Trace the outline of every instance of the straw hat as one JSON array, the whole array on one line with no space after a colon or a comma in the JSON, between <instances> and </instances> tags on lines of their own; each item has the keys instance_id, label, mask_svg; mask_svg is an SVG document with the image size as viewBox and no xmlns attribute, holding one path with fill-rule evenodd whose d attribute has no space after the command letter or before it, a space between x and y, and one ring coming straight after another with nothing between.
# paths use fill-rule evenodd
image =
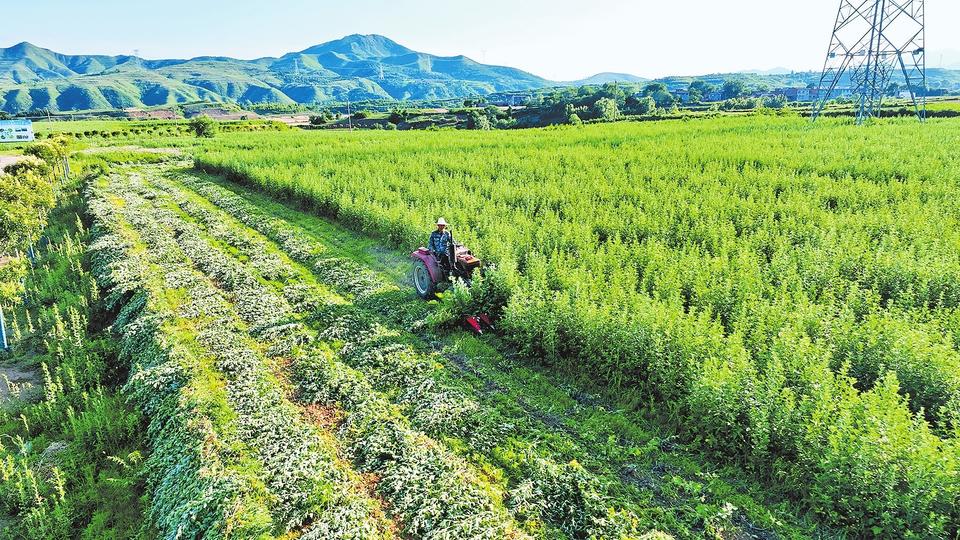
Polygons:
<instances>
[{"instance_id":1,"label":"straw hat","mask_svg":"<svg viewBox=\"0 0 960 540\"><path fill-rule=\"evenodd\" d=\"M444 218L442 217L440 217L437 221L436 225L440 226L441 225L446 226L448 225Z\"/></svg>"}]
</instances>

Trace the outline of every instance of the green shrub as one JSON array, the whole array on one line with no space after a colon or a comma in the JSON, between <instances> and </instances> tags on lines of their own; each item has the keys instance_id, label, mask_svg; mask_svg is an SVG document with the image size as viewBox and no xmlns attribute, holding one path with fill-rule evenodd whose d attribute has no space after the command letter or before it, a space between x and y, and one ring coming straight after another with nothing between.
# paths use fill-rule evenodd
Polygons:
<instances>
[{"instance_id":1,"label":"green shrub","mask_svg":"<svg viewBox=\"0 0 960 540\"><path fill-rule=\"evenodd\" d=\"M190 121L189 127L197 137L208 138L214 138L219 130L219 124L206 115L199 115Z\"/></svg>"}]
</instances>

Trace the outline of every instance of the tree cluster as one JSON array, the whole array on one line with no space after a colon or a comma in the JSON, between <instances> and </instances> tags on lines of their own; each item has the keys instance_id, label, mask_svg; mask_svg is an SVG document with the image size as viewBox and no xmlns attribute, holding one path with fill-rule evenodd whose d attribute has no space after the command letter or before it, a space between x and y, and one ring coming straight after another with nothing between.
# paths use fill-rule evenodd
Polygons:
<instances>
[{"instance_id":1,"label":"tree cluster","mask_svg":"<svg viewBox=\"0 0 960 540\"><path fill-rule=\"evenodd\" d=\"M326 124L331 122L335 120L335 116L327 109L323 109L316 114L309 117L309 121L311 125L317 126Z\"/></svg>"},{"instance_id":2,"label":"tree cluster","mask_svg":"<svg viewBox=\"0 0 960 540\"><path fill-rule=\"evenodd\" d=\"M566 123L576 125L585 122L610 122L619 120L626 116L643 116L661 114L671 111L677 106L677 100L662 83L654 83L646 85L609 83L600 86L587 86L558 89L548 94L539 94L533 97L526 108L538 112L540 123L545 124Z\"/></svg>"},{"instance_id":3,"label":"tree cluster","mask_svg":"<svg viewBox=\"0 0 960 540\"><path fill-rule=\"evenodd\" d=\"M44 227L48 214L54 206L56 181L55 170L61 170L63 158L66 154L66 143L64 139L53 139L48 141L36 143L26 148L25 152L29 157L5 168L0 181L0 254L9 254L26 247L38 239Z\"/></svg>"},{"instance_id":4,"label":"tree cluster","mask_svg":"<svg viewBox=\"0 0 960 540\"><path fill-rule=\"evenodd\" d=\"M512 117L509 110L503 110L493 105L489 105L482 109L471 109L467 114L467 128L477 130L506 129L513 127L516 122Z\"/></svg>"}]
</instances>

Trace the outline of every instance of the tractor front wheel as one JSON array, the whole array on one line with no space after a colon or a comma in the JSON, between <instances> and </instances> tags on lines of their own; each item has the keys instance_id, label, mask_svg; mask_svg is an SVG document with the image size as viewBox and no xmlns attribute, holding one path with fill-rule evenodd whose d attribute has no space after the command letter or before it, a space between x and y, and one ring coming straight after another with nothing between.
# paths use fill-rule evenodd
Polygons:
<instances>
[{"instance_id":1,"label":"tractor front wheel","mask_svg":"<svg viewBox=\"0 0 960 540\"><path fill-rule=\"evenodd\" d=\"M417 260L414 265L413 279L415 288L418 294L422 299L429 300L434 299L436 295L436 285L433 281L426 265L423 261Z\"/></svg>"}]
</instances>

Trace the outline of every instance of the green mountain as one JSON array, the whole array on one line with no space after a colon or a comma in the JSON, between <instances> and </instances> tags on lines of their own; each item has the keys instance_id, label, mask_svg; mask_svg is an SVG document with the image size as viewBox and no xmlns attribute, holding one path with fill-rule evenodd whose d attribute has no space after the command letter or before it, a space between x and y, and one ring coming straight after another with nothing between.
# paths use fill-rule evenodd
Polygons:
<instances>
[{"instance_id":1,"label":"green mountain","mask_svg":"<svg viewBox=\"0 0 960 540\"><path fill-rule=\"evenodd\" d=\"M491 95L521 95L537 89L610 83L643 84L647 79L623 73L601 73L579 81L553 82L515 68L481 64L463 56L443 57L414 51L380 35L353 35L285 55L248 60L209 56L186 59L145 60L131 56L65 55L24 42L5 49L0 47L0 111L13 114L45 109L52 111L79 111L167 105L197 101L253 103L325 103L372 100L438 100ZM802 86L819 81L819 73L778 70L656 79L673 89L684 88L695 78L719 85L729 79L739 79L752 88ZM928 83L931 88L960 89L960 70L928 69Z\"/></svg>"},{"instance_id":2,"label":"green mountain","mask_svg":"<svg viewBox=\"0 0 960 540\"><path fill-rule=\"evenodd\" d=\"M106 56L92 55L74 56L64 55L38 47L26 42L23 42L6 49L0 48L0 84L14 83L14 84L39 82L82 75L98 73L124 62L130 61L130 57L122 56Z\"/></svg>"},{"instance_id":3,"label":"green mountain","mask_svg":"<svg viewBox=\"0 0 960 540\"><path fill-rule=\"evenodd\" d=\"M518 69L481 64L463 56L443 57L414 51L380 35L353 35L274 58L243 60L224 57L201 57L185 60L145 60L130 56L65 55L24 42L5 49L0 48L0 110L11 114L40 109L71 111L165 105L201 100L261 103L305 103L379 99L413 100L455 98L546 87L554 83Z\"/></svg>"}]
</instances>

